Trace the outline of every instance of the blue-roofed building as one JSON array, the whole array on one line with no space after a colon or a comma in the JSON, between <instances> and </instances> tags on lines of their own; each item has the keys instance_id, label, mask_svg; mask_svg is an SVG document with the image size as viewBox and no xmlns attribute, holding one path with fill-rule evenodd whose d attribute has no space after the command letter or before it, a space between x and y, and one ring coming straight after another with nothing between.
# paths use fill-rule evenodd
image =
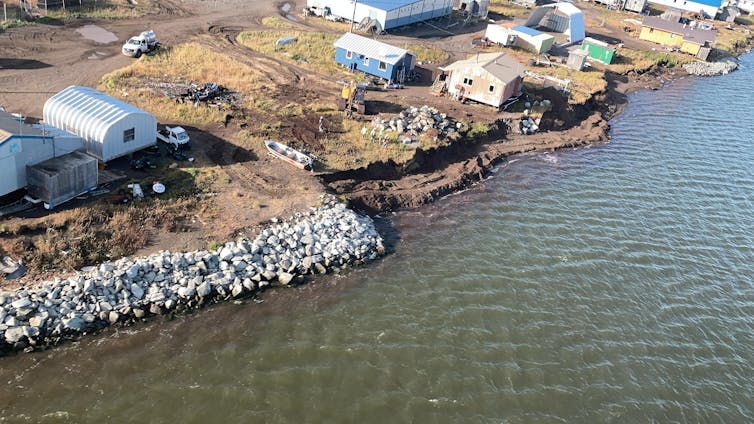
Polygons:
<instances>
[{"instance_id":1,"label":"blue-roofed building","mask_svg":"<svg viewBox=\"0 0 754 424\"><path fill-rule=\"evenodd\" d=\"M402 83L413 69L415 62L415 56L406 50L369 38L352 33L346 33L333 44L336 48L335 61L353 71L361 71L367 74L379 77L389 81Z\"/></svg>"},{"instance_id":2,"label":"blue-roofed building","mask_svg":"<svg viewBox=\"0 0 754 424\"><path fill-rule=\"evenodd\" d=\"M452 10L454 0L322 0L307 0L307 7L327 10L330 14L347 21L354 21L364 29L372 29L378 32L418 22L450 15Z\"/></svg>"},{"instance_id":3,"label":"blue-roofed building","mask_svg":"<svg viewBox=\"0 0 754 424\"><path fill-rule=\"evenodd\" d=\"M711 18L715 17L725 1L726 0L683 0L685 1L677 0L648 0L649 3L661 5L695 13L702 12L707 16Z\"/></svg>"}]
</instances>

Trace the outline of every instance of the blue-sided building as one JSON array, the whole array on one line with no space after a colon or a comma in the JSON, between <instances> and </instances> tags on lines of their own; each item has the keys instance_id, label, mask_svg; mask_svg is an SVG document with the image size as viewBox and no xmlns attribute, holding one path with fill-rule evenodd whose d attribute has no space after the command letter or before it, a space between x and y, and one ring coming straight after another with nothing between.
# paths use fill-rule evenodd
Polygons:
<instances>
[{"instance_id":1,"label":"blue-sided building","mask_svg":"<svg viewBox=\"0 0 754 424\"><path fill-rule=\"evenodd\" d=\"M689 0L685 1L665 0L648 0L649 3L658 4L664 6L695 13L702 12L707 16L711 18L714 18L724 3L724 0Z\"/></svg>"},{"instance_id":2,"label":"blue-sided building","mask_svg":"<svg viewBox=\"0 0 754 424\"><path fill-rule=\"evenodd\" d=\"M450 15L452 11L454 0L323 0L307 0L307 8L325 10L334 16L348 21L352 20L359 24L359 28L366 31L371 30L378 32L385 31L398 27Z\"/></svg>"},{"instance_id":3,"label":"blue-sided building","mask_svg":"<svg viewBox=\"0 0 754 424\"><path fill-rule=\"evenodd\" d=\"M379 41L352 33L346 33L334 43L336 49L335 56L336 62L354 71L360 71L393 82L403 83L415 66L415 56L408 51Z\"/></svg>"}]
</instances>

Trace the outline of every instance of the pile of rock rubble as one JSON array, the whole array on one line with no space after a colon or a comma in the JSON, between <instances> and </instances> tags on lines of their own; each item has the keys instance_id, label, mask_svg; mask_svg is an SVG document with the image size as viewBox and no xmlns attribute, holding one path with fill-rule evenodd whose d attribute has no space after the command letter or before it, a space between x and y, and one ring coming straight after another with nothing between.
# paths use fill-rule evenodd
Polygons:
<instances>
[{"instance_id":1,"label":"pile of rock rubble","mask_svg":"<svg viewBox=\"0 0 754 424\"><path fill-rule=\"evenodd\" d=\"M195 251L184 253L161 252L136 259L125 258L82 271L66 279L57 279L43 283L35 287L0 293L0 353L16 350L45 347L115 323L127 324L150 315L165 314L196 307L209 302L249 296L272 283L286 284L302 281L307 274L320 274L373 260L384 252L382 240L369 217L362 217L331 198L323 198L324 205L282 222L276 220L253 240L243 238L226 244L217 251Z\"/></svg>"},{"instance_id":2,"label":"pile of rock rubble","mask_svg":"<svg viewBox=\"0 0 754 424\"><path fill-rule=\"evenodd\" d=\"M719 62L704 62L698 61L690 63L684 64L683 67L685 71L692 75L703 76L711 76L727 74L738 68L738 64L735 60L729 59L718 61Z\"/></svg>"},{"instance_id":3,"label":"pile of rock rubble","mask_svg":"<svg viewBox=\"0 0 754 424\"><path fill-rule=\"evenodd\" d=\"M539 130L539 125L541 118L534 119L530 114L534 110L541 112L543 112L551 109L551 100L545 99L541 101L527 102L523 105L527 108L523 111L523 114L519 122L519 133L525 135L529 135L537 133Z\"/></svg>"},{"instance_id":4,"label":"pile of rock rubble","mask_svg":"<svg viewBox=\"0 0 754 424\"><path fill-rule=\"evenodd\" d=\"M413 107L401 111L396 117L388 119L375 118L372 123L372 127L378 132L394 132L398 134L402 134L407 133L413 135L417 135L434 129L438 131L438 134L448 133L456 131L456 124L448 118L446 114L440 112L435 108L424 105L419 108Z\"/></svg>"}]
</instances>

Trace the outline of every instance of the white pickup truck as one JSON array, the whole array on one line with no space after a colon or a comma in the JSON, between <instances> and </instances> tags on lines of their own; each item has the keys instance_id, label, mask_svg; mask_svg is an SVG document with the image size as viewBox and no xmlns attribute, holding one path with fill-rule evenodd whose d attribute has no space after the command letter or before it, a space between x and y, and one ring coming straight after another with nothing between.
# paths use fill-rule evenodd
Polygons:
<instances>
[{"instance_id":1,"label":"white pickup truck","mask_svg":"<svg viewBox=\"0 0 754 424\"><path fill-rule=\"evenodd\" d=\"M170 127L166 126L163 130L158 130L157 135L157 140L164 142L171 146L175 148L185 148L189 147L190 138L187 132L182 127L178 126L174 127Z\"/></svg>"},{"instance_id":2,"label":"white pickup truck","mask_svg":"<svg viewBox=\"0 0 754 424\"><path fill-rule=\"evenodd\" d=\"M153 30L146 31L136 36L130 38L122 47L122 53L125 55L138 58L142 55L158 48L159 43Z\"/></svg>"}]
</instances>

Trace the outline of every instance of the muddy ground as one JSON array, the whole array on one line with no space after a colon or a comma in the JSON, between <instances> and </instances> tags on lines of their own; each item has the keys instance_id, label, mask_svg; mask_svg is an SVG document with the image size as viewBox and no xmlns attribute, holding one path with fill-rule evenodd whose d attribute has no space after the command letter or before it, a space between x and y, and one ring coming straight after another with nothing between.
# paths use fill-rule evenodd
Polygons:
<instances>
[{"instance_id":1,"label":"muddy ground","mask_svg":"<svg viewBox=\"0 0 754 424\"><path fill-rule=\"evenodd\" d=\"M326 174L300 172L261 152L249 150L230 141L239 127L237 122L205 128L189 128L197 165L219 166L221 175L214 175L212 188L197 198L210 205L180 217L181 225L164 225L146 229L149 242L134 253L144 254L163 249L182 250L205 248L210 244L248 231L273 217L289 215L317 204L319 195L327 190L348 197L354 206L371 212L419 206L478 181L507 156L516 153L607 141L607 118L618 112L629 90L658 86L661 78L651 73L630 77L612 75L608 94L574 110L555 90L540 90L533 94L551 100L556 107L543 117L543 132L534 136L513 135L507 125L516 114L502 113L480 104L461 104L427 93L435 63L426 67L424 80L405 89L368 93L369 114L393 114L404 108L427 104L458 119L491 123L492 130L485 138L417 153L408 164L378 163L362 169ZM33 118L40 118L46 98L69 85L95 86L102 75L130 64L134 59L119 54L122 41L144 30L153 29L166 46L194 40L263 71L270 78L271 94L294 102L299 98L333 100L338 91L335 77L314 74L299 67L252 52L234 41L240 30L262 28L261 21L265 16L282 15L281 4L257 0L180 1L160 1L156 13L141 18L110 21L87 19L13 29L0 33L0 105ZM453 61L474 51L470 41L484 29L484 23L460 28L454 36L422 25L384 38L388 42L417 37L449 52ZM317 116L304 116L272 135L295 139L315 152L321 136L317 129ZM28 227L28 232L3 233L2 238L27 238L44 231L46 212L39 210L2 218L4 226ZM101 43L83 38L77 29L93 23L115 34L120 41ZM108 165L108 170L146 181L161 177L147 172L134 173L125 159ZM47 276L41 272L31 272L25 279L0 286L30 283ZM310 18L305 23L297 20L293 23L304 28L331 31ZM87 205L86 200L75 200L51 215ZM300 10L304 3L289 2L292 11ZM624 35L607 28L606 34L617 38ZM337 129L339 122L331 122L331 129ZM373 116L360 117L367 123ZM159 161L172 161L163 157Z\"/></svg>"}]
</instances>

